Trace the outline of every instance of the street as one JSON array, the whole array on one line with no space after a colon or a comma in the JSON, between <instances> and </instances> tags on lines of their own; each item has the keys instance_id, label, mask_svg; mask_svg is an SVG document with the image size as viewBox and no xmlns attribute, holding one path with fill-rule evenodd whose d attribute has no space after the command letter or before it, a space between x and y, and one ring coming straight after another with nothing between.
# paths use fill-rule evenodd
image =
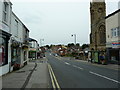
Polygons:
<instances>
[{"instance_id":1,"label":"street","mask_svg":"<svg viewBox=\"0 0 120 90\"><path fill-rule=\"evenodd\" d=\"M104 68L108 65L102 66L104 65L93 64L89 62L81 60L76 60L72 58L68 57L65 57L55 56L51 53L49 53L47 52L44 58L39 59L35 60L30 60L28 64L29 65L27 65L19 70L9 73L2 77L2 87L5 88L22 88L20 89L29 88L60 88L58 89L65 88L107 88L119 88L120 80L118 76L119 72L118 71L120 70L113 69L116 67L109 69L111 68ZM17 85L14 85L15 84Z\"/></svg>"},{"instance_id":2,"label":"street","mask_svg":"<svg viewBox=\"0 0 120 90\"><path fill-rule=\"evenodd\" d=\"M58 57L56 57L49 53L47 53L46 56L48 60L48 62L51 66L55 75L57 80L60 87L61 88L118 88L118 86L120 83L118 80L118 71L116 70L109 69L101 67L96 66L91 64L87 62L84 62L72 60L62 59Z\"/></svg>"}]
</instances>

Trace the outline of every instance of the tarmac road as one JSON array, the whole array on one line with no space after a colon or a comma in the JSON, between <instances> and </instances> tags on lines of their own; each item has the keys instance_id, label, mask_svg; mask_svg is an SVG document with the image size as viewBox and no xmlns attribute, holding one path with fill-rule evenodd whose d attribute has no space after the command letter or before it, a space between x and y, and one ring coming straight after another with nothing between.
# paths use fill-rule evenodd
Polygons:
<instances>
[{"instance_id":1,"label":"tarmac road","mask_svg":"<svg viewBox=\"0 0 120 90\"><path fill-rule=\"evenodd\" d=\"M65 59L57 57L56 57L49 53L47 53L46 56L48 60L48 62L51 66L56 77L58 83L61 89L62 88L118 88L118 87L120 84L120 82L118 78L118 72L117 70L107 69L109 68L98 67L97 65L93 65L89 63L87 63L80 61L79 62L74 60L68 60L64 58Z\"/></svg>"}]
</instances>

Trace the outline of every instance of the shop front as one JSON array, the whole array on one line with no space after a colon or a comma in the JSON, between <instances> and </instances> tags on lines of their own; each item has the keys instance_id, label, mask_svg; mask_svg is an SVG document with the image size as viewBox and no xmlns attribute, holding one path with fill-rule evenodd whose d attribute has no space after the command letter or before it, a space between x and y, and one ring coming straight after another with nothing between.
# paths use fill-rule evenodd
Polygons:
<instances>
[{"instance_id":1,"label":"shop front","mask_svg":"<svg viewBox=\"0 0 120 90\"><path fill-rule=\"evenodd\" d=\"M0 70L3 72L0 72L0 76L8 72L9 72L8 58L8 42L10 38L11 34L8 33L4 31L0 30Z\"/></svg>"},{"instance_id":2,"label":"shop front","mask_svg":"<svg viewBox=\"0 0 120 90\"><path fill-rule=\"evenodd\" d=\"M15 40L12 40L11 49L11 66L13 66L13 70L19 69L21 64L21 46L20 48L21 43Z\"/></svg>"},{"instance_id":3,"label":"shop front","mask_svg":"<svg viewBox=\"0 0 120 90\"><path fill-rule=\"evenodd\" d=\"M114 48L108 48L107 50L108 62L109 63L116 64L120 64L120 49L114 49L116 48L112 49Z\"/></svg>"},{"instance_id":4,"label":"shop front","mask_svg":"<svg viewBox=\"0 0 120 90\"><path fill-rule=\"evenodd\" d=\"M30 60L37 59L37 50L34 48L29 48L29 58Z\"/></svg>"},{"instance_id":5,"label":"shop front","mask_svg":"<svg viewBox=\"0 0 120 90\"><path fill-rule=\"evenodd\" d=\"M111 47L108 47L107 50L107 58L108 56L107 60L108 58L108 63L119 64L120 64L120 41L116 41L118 42L113 42L111 43Z\"/></svg>"},{"instance_id":6,"label":"shop front","mask_svg":"<svg viewBox=\"0 0 120 90\"><path fill-rule=\"evenodd\" d=\"M22 47L23 59L23 65L27 65L28 59L28 47L29 49L28 45L23 45Z\"/></svg>"},{"instance_id":7,"label":"shop front","mask_svg":"<svg viewBox=\"0 0 120 90\"><path fill-rule=\"evenodd\" d=\"M107 64L106 53L106 51L99 51L91 50L93 51L89 51L88 58L89 56L89 61L100 64Z\"/></svg>"}]
</instances>

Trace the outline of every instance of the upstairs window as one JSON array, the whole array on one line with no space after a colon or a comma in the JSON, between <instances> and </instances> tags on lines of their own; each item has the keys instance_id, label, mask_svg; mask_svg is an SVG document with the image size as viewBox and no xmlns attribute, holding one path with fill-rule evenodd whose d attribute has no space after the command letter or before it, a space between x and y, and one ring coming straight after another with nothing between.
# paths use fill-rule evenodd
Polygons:
<instances>
[{"instance_id":1,"label":"upstairs window","mask_svg":"<svg viewBox=\"0 0 120 90\"><path fill-rule=\"evenodd\" d=\"M15 28L14 26L15 31L15 35L17 38L18 34L18 22L19 21L15 20Z\"/></svg>"},{"instance_id":2,"label":"upstairs window","mask_svg":"<svg viewBox=\"0 0 120 90\"><path fill-rule=\"evenodd\" d=\"M120 36L120 27L115 27L117 28L112 28L111 31L112 37L116 37Z\"/></svg>"},{"instance_id":3,"label":"upstairs window","mask_svg":"<svg viewBox=\"0 0 120 90\"><path fill-rule=\"evenodd\" d=\"M120 36L120 27L116 28L118 29L118 36Z\"/></svg>"},{"instance_id":4,"label":"upstairs window","mask_svg":"<svg viewBox=\"0 0 120 90\"><path fill-rule=\"evenodd\" d=\"M9 10L8 4L9 3L5 2L3 4L3 21L7 23L8 21L8 8Z\"/></svg>"}]
</instances>

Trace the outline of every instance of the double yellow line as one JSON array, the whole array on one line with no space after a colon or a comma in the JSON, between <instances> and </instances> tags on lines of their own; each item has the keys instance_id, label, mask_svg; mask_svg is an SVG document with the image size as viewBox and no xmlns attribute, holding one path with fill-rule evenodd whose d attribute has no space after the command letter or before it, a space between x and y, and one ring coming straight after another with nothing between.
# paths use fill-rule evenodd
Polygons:
<instances>
[{"instance_id":1,"label":"double yellow line","mask_svg":"<svg viewBox=\"0 0 120 90\"><path fill-rule=\"evenodd\" d=\"M48 67L49 71L52 84L53 89L55 90L58 89L56 90L61 90L57 80L54 73L50 64L48 64Z\"/></svg>"}]
</instances>

